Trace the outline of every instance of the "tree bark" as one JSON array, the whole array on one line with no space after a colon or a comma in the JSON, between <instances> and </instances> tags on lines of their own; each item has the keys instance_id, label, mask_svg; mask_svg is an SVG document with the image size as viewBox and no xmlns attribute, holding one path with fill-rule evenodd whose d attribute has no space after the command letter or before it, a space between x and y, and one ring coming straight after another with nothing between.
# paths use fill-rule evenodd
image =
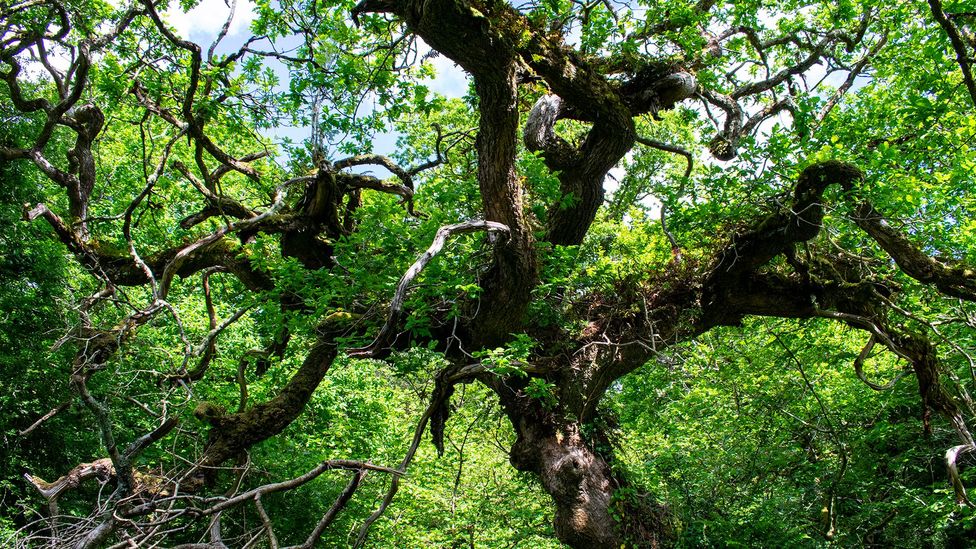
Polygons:
<instances>
[{"instance_id":1,"label":"tree bark","mask_svg":"<svg viewBox=\"0 0 976 549\"><path fill-rule=\"evenodd\" d=\"M601 430L590 424L585 427L576 422L558 418L543 408L539 401L509 393L503 402L517 434L517 439L510 452L510 463L518 470L536 474L546 492L551 495L555 505L554 530L559 540L575 548L659 547L669 545L673 540L673 532L667 508L631 490L620 491L629 485L624 477L613 469L609 442Z\"/></svg>"},{"instance_id":2,"label":"tree bark","mask_svg":"<svg viewBox=\"0 0 976 549\"><path fill-rule=\"evenodd\" d=\"M212 427L205 455L200 463L200 468L205 469L217 467L227 460L235 457L259 442L278 434L294 421L301 413L317 387L328 371L337 355L336 345L329 340L320 340L309 353L299 369L275 398L240 413L221 415L207 418Z\"/></svg>"},{"instance_id":3,"label":"tree bark","mask_svg":"<svg viewBox=\"0 0 976 549\"><path fill-rule=\"evenodd\" d=\"M483 283L485 291L473 332L476 345L494 345L508 338L522 324L532 289L537 282L537 267L532 234L524 213L522 198L523 190L515 169L519 117L517 106L516 73L514 61L509 61L500 69L475 77L475 86L480 98L479 111L481 115L477 140L478 163L478 178L486 220L503 223L510 228L509 239L504 245L496 247L493 262Z\"/></svg>"}]
</instances>

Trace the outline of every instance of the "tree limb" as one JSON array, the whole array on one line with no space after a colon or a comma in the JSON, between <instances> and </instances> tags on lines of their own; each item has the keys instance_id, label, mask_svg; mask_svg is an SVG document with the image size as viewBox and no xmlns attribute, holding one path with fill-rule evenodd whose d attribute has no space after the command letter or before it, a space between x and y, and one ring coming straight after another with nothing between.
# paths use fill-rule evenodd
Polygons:
<instances>
[{"instance_id":1,"label":"tree limb","mask_svg":"<svg viewBox=\"0 0 976 549\"><path fill-rule=\"evenodd\" d=\"M376 358L384 351L394 338L394 332L402 317L403 306L410 283L415 279L435 255L441 251L451 236L483 230L509 233L509 228L501 223L479 220L474 220L441 227L437 232L430 247L423 253L416 260L400 279L389 308L389 316L372 343L364 347L349 349L346 355L358 358Z\"/></svg>"}]
</instances>

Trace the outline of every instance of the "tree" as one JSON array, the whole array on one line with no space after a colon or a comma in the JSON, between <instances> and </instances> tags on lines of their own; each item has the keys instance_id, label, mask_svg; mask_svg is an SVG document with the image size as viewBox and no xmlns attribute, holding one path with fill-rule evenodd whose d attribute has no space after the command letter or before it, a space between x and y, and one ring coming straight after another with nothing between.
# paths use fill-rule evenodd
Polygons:
<instances>
[{"instance_id":1,"label":"tree","mask_svg":"<svg viewBox=\"0 0 976 549\"><path fill-rule=\"evenodd\" d=\"M28 473L55 518L61 496L96 476L112 493L93 500L90 520L48 524L34 534L81 547L197 539L205 531L211 546L225 546L221 517L246 506L261 519L260 537L278 545L261 497L298 488L329 470L352 470L352 478L303 543L312 547L353 498L368 471L391 477L382 504L359 526L357 546L391 503L426 431L441 454L456 387L476 381L496 398L515 432L509 462L537 478L555 505L554 535L573 547L661 546L673 542L677 531L666 505L641 492L614 455L613 414L606 401L637 385L631 372L674 360L668 348L763 317L834 321L868 337L852 363L865 383L864 364L878 348L906 362L917 382L925 431L944 421L959 439L945 455L956 502L969 504L957 459L976 448L966 420L975 412L967 389L976 378L965 331L976 295L970 197L976 98L971 73L973 12L965 5L893 6L883 2L665 3L366 0L359 2L259 2L253 37L232 48L222 47L230 21L207 49L176 34L159 14L166 4L148 0L122 5L61 0L26 0L1 8L5 179L43 176L41 199L23 208L26 221L43 220L74 260L72 326L57 345L73 349L68 383L103 445L102 458L76 465L52 483ZM336 363L352 359L402 364L417 352L434 381L406 454L396 467L337 457L291 479L259 483L247 476L248 453L293 426ZM442 55L471 75L472 89L465 101L431 97L423 83L433 55ZM308 141L278 149L261 133L292 121L312 127ZM373 133L391 126L404 137L394 158L370 152ZM387 181L353 169L368 164L390 171ZM160 440L199 441L163 453ZM191 411L206 433L184 426ZM608 197L614 167L626 170Z\"/></svg>"}]
</instances>

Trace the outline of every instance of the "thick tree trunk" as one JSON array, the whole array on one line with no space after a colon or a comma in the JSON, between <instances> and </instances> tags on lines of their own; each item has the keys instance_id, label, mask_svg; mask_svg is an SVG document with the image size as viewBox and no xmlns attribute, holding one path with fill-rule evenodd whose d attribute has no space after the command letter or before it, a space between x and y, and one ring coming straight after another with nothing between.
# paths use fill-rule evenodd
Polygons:
<instances>
[{"instance_id":1,"label":"thick tree trunk","mask_svg":"<svg viewBox=\"0 0 976 549\"><path fill-rule=\"evenodd\" d=\"M515 169L518 121L516 82L516 65L510 62L499 70L474 77L480 100L479 108L480 116L477 148L479 161L478 178L486 220L500 222L509 227L509 240L502 246L496 247L493 263L483 281L485 296L477 306L479 310L473 331L477 345L495 345L507 338L522 325L524 315L537 279L537 269L531 229L525 217L522 199L523 190Z\"/></svg>"},{"instance_id":2,"label":"thick tree trunk","mask_svg":"<svg viewBox=\"0 0 976 549\"><path fill-rule=\"evenodd\" d=\"M494 261L482 280L485 293L475 306L477 317L470 328L473 346L496 346L521 329L532 289L537 283L537 269L532 230L525 215L522 197L524 191L516 169L519 116L517 75L520 67L511 34L514 27L524 28L525 22L509 7L499 4L480 6L483 12L466 3L449 0L362 0L352 12L354 18L363 13L393 12L403 19L412 31L423 38L431 47L457 63L473 76L479 102L479 128L476 146L478 155L478 179L486 221L502 223L509 228L508 242L495 248Z\"/></svg>"},{"instance_id":3,"label":"thick tree trunk","mask_svg":"<svg viewBox=\"0 0 976 549\"><path fill-rule=\"evenodd\" d=\"M519 445L512 450L512 463L517 469L537 473L545 490L552 496L556 506L554 524L557 538L574 547L606 547L617 546L618 537L616 524L610 513L610 507L613 496L613 485L608 464L584 445L576 429L570 432L540 433L520 437ZM532 432L538 429L528 428L522 432Z\"/></svg>"},{"instance_id":4,"label":"thick tree trunk","mask_svg":"<svg viewBox=\"0 0 976 549\"><path fill-rule=\"evenodd\" d=\"M618 491L628 485L625 479L610 466L612 458L609 454L609 441L598 432L585 436L582 425L569 421L560 421L542 407L539 401L523 397L507 399L505 408L517 433L517 439L511 450L510 461L516 469L538 475L542 486L552 497L555 505L554 528L559 540L576 548L660 547L670 545L672 533L666 508L628 491Z\"/></svg>"}]
</instances>

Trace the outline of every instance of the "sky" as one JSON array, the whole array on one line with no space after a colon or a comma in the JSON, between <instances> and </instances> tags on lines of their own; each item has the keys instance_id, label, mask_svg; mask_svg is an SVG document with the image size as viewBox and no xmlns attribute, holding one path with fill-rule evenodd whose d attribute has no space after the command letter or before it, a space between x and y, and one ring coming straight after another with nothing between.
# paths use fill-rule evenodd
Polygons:
<instances>
[{"instance_id":1,"label":"sky","mask_svg":"<svg viewBox=\"0 0 976 549\"><path fill-rule=\"evenodd\" d=\"M181 36L202 43L209 43L217 34L225 22L230 10L223 0L202 0L197 6L188 12L183 12L176 3L164 13L165 20L172 25ZM256 6L252 0L238 0L235 11L235 15L228 32L228 38L247 36L250 23L256 18Z\"/></svg>"},{"instance_id":2,"label":"sky","mask_svg":"<svg viewBox=\"0 0 976 549\"><path fill-rule=\"evenodd\" d=\"M211 44L228 18L230 9L224 0L203 0L189 12L183 12L176 3L162 15L180 36L200 44L205 49ZM431 60L438 76L426 84L431 91L449 97L462 97L468 90L468 76L450 60L443 56L437 56ZM249 26L256 18L256 6L253 0L238 0L228 33L221 45L221 51L234 50L250 36ZM375 153L389 155L394 152L398 135L394 133L385 133L376 136L373 144ZM300 127L279 127L273 131L271 137L276 140L288 139L299 141L309 136L309 129ZM362 169L380 178L391 177L391 173L378 166ZM287 81L287 73L282 66L278 73L283 82ZM420 55L430 49L422 44Z\"/></svg>"},{"instance_id":3,"label":"sky","mask_svg":"<svg viewBox=\"0 0 976 549\"><path fill-rule=\"evenodd\" d=\"M206 47L212 42L225 22L230 11L224 0L202 0L196 7L185 13L175 5L165 12L163 18L182 36ZM438 76L427 86L433 91L449 97L462 97L468 89L467 77L460 68L444 56L437 56L432 61ZM238 0L234 16L225 41L225 47L243 42L250 35L249 26L256 18L256 4L251 0ZM424 45L419 54L423 54L430 49Z\"/></svg>"}]
</instances>

